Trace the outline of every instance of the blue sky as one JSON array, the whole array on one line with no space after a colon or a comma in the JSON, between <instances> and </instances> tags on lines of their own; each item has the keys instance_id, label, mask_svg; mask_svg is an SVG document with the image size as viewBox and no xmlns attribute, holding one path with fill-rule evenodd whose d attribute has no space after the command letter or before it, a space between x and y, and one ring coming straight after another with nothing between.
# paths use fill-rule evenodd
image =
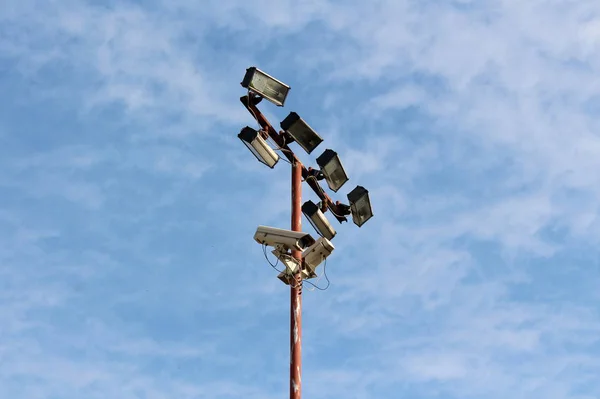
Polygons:
<instances>
[{"instance_id":1,"label":"blue sky","mask_svg":"<svg viewBox=\"0 0 600 399\"><path fill-rule=\"evenodd\" d=\"M289 227L289 167L281 161L273 171L257 162L235 136L243 126L255 124L238 99L244 92L239 84L247 67L255 65L292 86L285 109L263 102L261 108L276 126L291 111L297 111L325 140L314 155L329 147L338 151L351 179L333 198L341 200L357 184L368 187L376 216L361 228L336 222L335 252L328 260L329 290L304 293L304 395L311 398L514 399L596 399L600 396L599 220L600 192L600 3L591 0L317 1L62 1L8 0L0 3L0 376L0 397L19 399L167 399L281 398L287 396L289 292L264 260L261 247L251 240L257 225ZM305 164L314 165L314 158L298 151ZM305 186L305 199L315 199ZM305 219L304 230L315 235Z\"/></svg>"}]
</instances>

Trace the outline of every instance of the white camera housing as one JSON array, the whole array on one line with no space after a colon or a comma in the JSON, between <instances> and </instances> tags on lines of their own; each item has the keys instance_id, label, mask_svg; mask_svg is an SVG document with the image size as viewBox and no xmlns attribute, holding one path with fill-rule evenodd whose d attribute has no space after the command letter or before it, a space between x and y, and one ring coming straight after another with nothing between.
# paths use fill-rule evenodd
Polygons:
<instances>
[{"instance_id":1,"label":"white camera housing","mask_svg":"<svg viewBox=\"0 0 600 399\"><path fill-rule=\"evenodd\" d=\"M287 269L277 275L278 279L279 279L287 285L290 285L293 281L294 283L294 274L292 273ZM308 271L303 269L302 274L302 278L303 280L316 277L316 274L309 275Z\"/></svg>"},{"instance_id":2,"label":"white camera housing","mask_svg":"<svg viewBox=\"0 0 600 399\"><path fill-rule=\"evenodd\" d=\"M258 243L278 248L301 251L315 243L314 239L309 233L299 232L271 227L263 226L259 226L256 231L254 238Z\"/></svg>"},{"instance_id":3,"label":"white camera housing","mask_svg":"<svg viewBox=\"0 0 600 399\"><path fill-rule=\"evenodd\" d=\"M325 237L320 237L317 241L303 252L302 256L303 260L304 268L310 278L316 277L315 269L332 253L335 248L333 244Z\"/></svg>"},{"instance_id":4,"label":"white camera housing","mask_svg":"<svg viewBox=\"0 0 600 399\"><path fill-rule=\"evenodd\" d=\"M302 257L302 279L311 279L317 277L315 270L333 251L335 248L331 242L327 238L321 237L312 245L303 252ZM287 285L294 281L293 273L297 273L298 263L287 254L281 253L277 249L272 252L286 267L286 269L278 275L278 278Z\"/></svg>"},{"instance_id":5,"label":"white camera housing","mask_svg":"<svg viewBox=\"0 0 600 399\"><path fill-rule=\"evenodd\" d=\"M293 274L297 272L298 268L301 264L301 262L292 257L288 252L281 250L281 247L279 247L272 251L272 252L282 264L286 266L284 273L289 273Z\"/></svg>"}]
</instances>

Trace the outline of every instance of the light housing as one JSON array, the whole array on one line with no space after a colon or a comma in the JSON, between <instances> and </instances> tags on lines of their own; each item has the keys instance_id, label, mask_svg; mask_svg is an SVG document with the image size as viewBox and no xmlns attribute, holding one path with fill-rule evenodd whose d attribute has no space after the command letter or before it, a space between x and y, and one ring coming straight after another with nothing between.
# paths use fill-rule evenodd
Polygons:
<instances>
[{"instance_id":1,"label":"light housing","mask_svg":"<svg viewBox=\"0 0 600 399\"><path fill-rule=\"evenodd\" d=\"M279 159L278 154L268 145L266 141L259 132L252 128L247 126L240 131L238 137L248 148L257 159L260 162L272 168L273 168Z\"/></svg>"},{"instance_id":2,"label":"light housing","mask_svg":"<svg viewBox=\"0 0 600 399\"><path fill-rule=\"evenodd\" d=\"M332 191L337 192L349 179L339 158L336 152L330 149L326 149L316 160L326 180L329 187Z\"/></svg>"},{"instance_id":3,"label":"light housing","mask_svg":"<svg viewBox=\"0 0 600 399\"><path fill-rule=\"evenodd\" d=\"M309 200L302 205L302 211L311 224L318 234L330 240L336 235L336 232L331 225L324 214L315 203Z\"/></svg>"},{"instance_id":4,"label":"light housing","mask_svg":"<svg viewBox=\"0 0 600 399\"><path fill-rule=\"evenodd\" d=\"M350 205L353 221L358 227L360 227L373 216L372 209L368 192L363 186L358 186L350 192L347 196Z\"/></svg>"},{"instance_id":5,"label":"light housing","mask_svg":"<svg viewBox=\"0 0 600 399\"><path fill-rule=\"evenodd\" d=\"M292 111L280 124L281 128L285 131L309 154L324 140L296 113Z\"/></svg>"},{"instance_id":6,"label":"light housing","mask_svg":"<svg viewBox=\"0 0 600 399\"><path fill-rule=\"evenodd\" d=\"M242 87L246 88L251 91L265 98L278 106L283 106L287 97L290 87L282 82L255 67L249 67L246 71L243 81L241 83Z\"/></svg>"}]
</instances>

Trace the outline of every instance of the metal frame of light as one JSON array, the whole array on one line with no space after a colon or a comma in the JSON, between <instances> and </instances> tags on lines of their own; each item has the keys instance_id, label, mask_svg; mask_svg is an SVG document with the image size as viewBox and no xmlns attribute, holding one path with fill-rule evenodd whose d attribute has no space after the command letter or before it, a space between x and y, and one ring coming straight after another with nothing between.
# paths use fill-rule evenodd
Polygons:
<instances>
[{"instance_id":1,"label":"metal frame of light","mask_svg":"<svg viewBox=\"0 0 600 399\"><path fill-rule=\"evenodd\" d=\"M361 186L356 186L347 196L349 202L352 215L353 221L359 228L370 219L373 217L372 207L369 196L368 190Z\"/></svg>"},{"instance_id":2,"label":"metal frame of light","mask_svg":"<svg viewBox=\"0 0 600 399\"><path fill-rule=\"evenodd\" d=\"M324 214L319 207L314 202L309 200L305 202L302 206L302 211L304 215L318 234L330 240L334 238L336 234L335 229L331 225Z\"/></svg>"},{"instance_id":3,"label":"metal frame of light","mask_svg":"<svg viewBox=\"0 0 600 399\"><path fill-rule=\"evenodd\" d=\"M279 106L283 106L287 97L290 87L284 83L255 67L249 67L246 71L243 81L241 83L242 87L246 88L250 91L257 94L266 99Z\"/></svg>"},{"instance_id":4,"label":"metal frame of light","mask_svg":"<svg viewBox=\"0 0 600 399\"><path fill-rule=\"evenodd\" d=\"M317 163L326 180L329 187L332 191L337 192L349 179L345 170L337 153L330 149L326 149L316 160Z\"/></svg>"}]
</instances>

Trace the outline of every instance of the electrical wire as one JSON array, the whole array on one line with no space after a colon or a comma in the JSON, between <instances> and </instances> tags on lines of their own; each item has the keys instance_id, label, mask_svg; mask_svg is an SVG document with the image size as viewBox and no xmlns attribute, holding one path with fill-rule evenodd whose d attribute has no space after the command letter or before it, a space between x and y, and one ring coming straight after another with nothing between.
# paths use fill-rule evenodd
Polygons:
<instances>
[{"instance_id":1,"label":"electrical wire","mask_svg":"<svg viewBox=\"0 0 600 399\"><path fill-rule=\"evenodd\" d=\"M263 251L265 258L271 267L278 272L281 273L288 274L276 268L279 263L279 258L277 258L277 262L274 264L269 260L266 249L268 245L264 244L263 245ZM302 280L299 285L294 285L290 284L293 288L297 288L301 286L302 286ZM289 257L292 259L298 264L298 262L295 258Z\"/></svg>"},{"instance_id":2,"label":"electrical wire","mask_svg":"<svg viewBox=\"0 0 600 399\"><path fill-rule=\"evenodd\" d=\"M312 290L309 289L309 291L313 291L316 289L322 291L324 291L328 289L330 285L330 281L328 278L326 273L327 259L324 260L323 272L322 276L324 276L327 282L327 285L323 288L320 287L316 285L316 284L309 281L304 281L314 287ZM317 282L320 281L321 276L318 280L317 281Z\"/></svg>"},{"instance_id":3,"label":"electrical wire","mask_svg":"<svg viewBox=\"0 0 600 399\"><path fill-rule=\"evenodd\" d=\"M279 146L269 135L269 139L275 150L281 151L283 154L283 152L287 152L294 156L294 152L290 150ZM281 157L285 162L291 165L292 163L285 157ZM284 146L286 145L285 140L285 136L282 135L283 144Z\"/></svg>"},{"instance_id":4,"label":"electrical wire","mask_svg":"<svg viewBox=\"0 0 600 399\"><path fill-rule=\"evenodd\" d=\"M318 278L317 283L321 280L322 277L325 277L327 284L324 288L320 287L315 283L313 283L307 280L302 280L299 285L295 285L289 284L294 288L300 287L305 282L315 288L308 290L313 291L316 289L322 291L324 291L328 289L330 285L330 281L328 278L326 271L327 259L324 259L323 274ZM285 273L277 268L277 266L279 263L279 257L274 265L268 257L266 247L267 249L267 244L263 244L263 251L265 258L271 267L275 270L280 273ZM294 258L288 255L285 256L298 264L296 265L300 265L298 261Z\"/></svg>"},{"instance_id":5,"label":"electrical wire","mask_svg":"<svg viewBox=\"0 0 600 399\"><path fill-rule=\"evenodd\" d=\"M275 150L278 150L282 152L287 151L293 155L293 152L284 148L278 146L271 137L270 139L269 137L270 141L275 148ZM291 163L286 157L282 156L283 157L279 157L287 163L291 165L292 165L292 161Z\"/></svg>"},{"instance_id":6,"label":"electrical wire","mask_svg":"<svg viewBox=\"0 0 600 399\"><path fill-rule=\"evenodd\" d=\"M293 164L288 160L288 159L284 157L280 157L280 159L281 159L285 162L291 165Z\"/></svg>"},{"instance_id":7,"label":"electrical wire","mask_svg":"<svg viewBox=\"0 0 600 399\"><path fill-rule=\"evenodd\" d=\"M276 268L279 262L279 259L277 259L277 261L274 265L268 258L266 250L267 246L266 244L263 244L263 251L265 258L271 267L280 273L282 273L283 272Z\"/></svg>"},{"instance_id":8,"label":"electrical wire","mask_svg":"<svg viewBox=\"0 0 600 399\"><path fill-rule=\"evenodd\" d=\"M252 92L248 89L247 95L248 99L248 108L250 112L254 118L259 128L259 131L263 130L262 126L261 126L257 116L255 112L253 110L251 106L251 96ZM277 145L271 137L268 138L272 144L275 148L275 150L278 150L283 152L286 151L292 154L293 156L293 152L291 150L283 148ZM285 157L279 157L281 158L286 162L290 164L292 163ZM284 143L285 146L285 137L283 137Z\"/></svg>"},{"instance_id":9,"label":"electrical wire","mask_svg":"<svg viewBox=\"0 0 600 399\"><path fill-rule=\"evenodd\" d=\"M309 176L304 180L308 181L309 179L313 179L315 182L320 191L324 198L326 195L326 194L322 187L320 185L318 181L315 176ZM328 206L329 211L335 216L341 218L346 218L344 217L346 216L337 214L336 212L332 210L332 208Z\"/></svg>"},{"instance_id":10,"label":"electrical wire","mask_svg":"<svg viewBox=\"0 0 600 399\"><path fill-rule=\"evenodd\" d=\"M296 259L293 257L287 254L283 254L282 256L287 259L291 261L296 264L297 267L301 267L301 262Z\"/></svg>"},{"instance_id":11,"label":"electrical wire","mask_svg":"<svg viewBox=\"0 0 600 399\"><path fill-rule=\"evenodd\" d=\"M283 152L287 152L293 155L293 151L290 150L282 147L277 144L272 138L270 138L273 145L274 145L275 149ZM282 135L283 144L284 146L288 143L285 142L285 137L286 136Z\"/></svg>"}]
</instances>

